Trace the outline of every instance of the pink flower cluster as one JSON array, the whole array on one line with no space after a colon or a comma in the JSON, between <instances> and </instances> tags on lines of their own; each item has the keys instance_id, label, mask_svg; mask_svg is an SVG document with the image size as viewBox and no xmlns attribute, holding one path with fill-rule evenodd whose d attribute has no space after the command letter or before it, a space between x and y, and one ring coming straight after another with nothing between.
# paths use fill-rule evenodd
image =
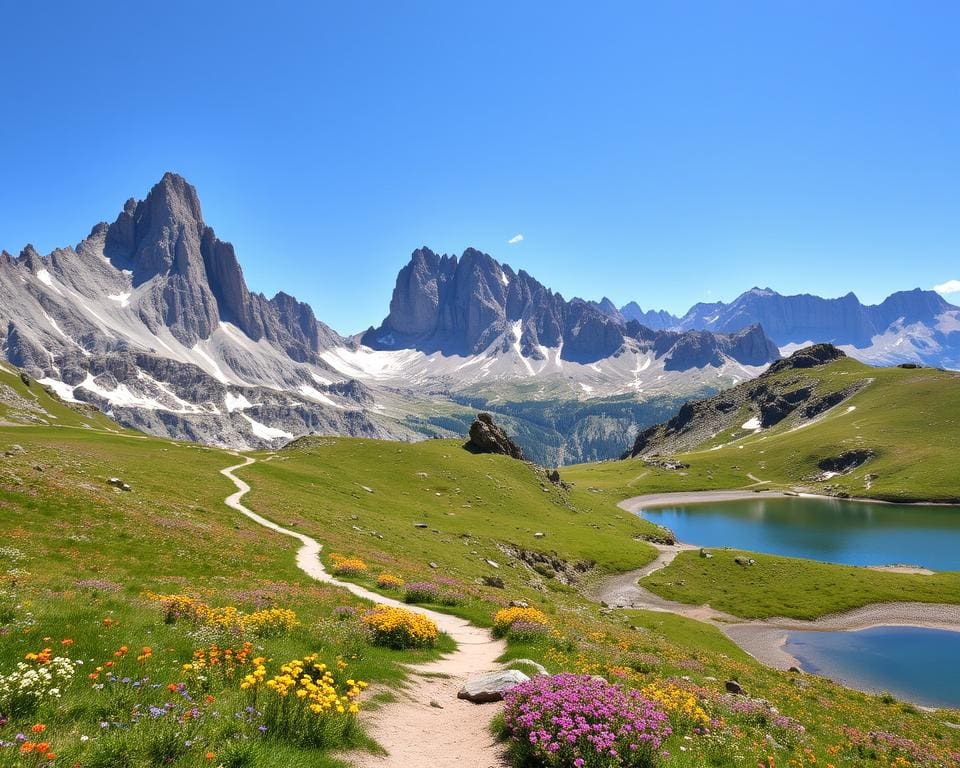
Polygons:
<instances>
[{"instance_id":1,"label":"pink flower cluster","mask_svg":"<svg viewBox=\"0 0 960 768\"><path fill-rule=\"evenodd\" d=\"M644 768L656 763L656 751L671 732L667 714L655 703L636 692L591 676L564 673L552 676L538 676L505 693L505 722L522 763L554 768Z\"/></svg>"}]
</instances>

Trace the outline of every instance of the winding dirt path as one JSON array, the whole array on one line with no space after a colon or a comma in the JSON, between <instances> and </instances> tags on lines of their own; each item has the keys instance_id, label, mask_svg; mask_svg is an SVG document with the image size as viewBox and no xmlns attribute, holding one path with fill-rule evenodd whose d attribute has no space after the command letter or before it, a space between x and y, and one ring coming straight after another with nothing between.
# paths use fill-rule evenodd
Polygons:
<instances>
[{"instance_id":1,"label":"winding dirt path","mask_svg":"<svg viewBox=\"0 0 960 768\"><path fill-rule=\"evenodd\" d=\"M408 686L397 692L397 700L363 716L369 733L387 752L386 756L357 751L345 757L357 768L408 768L417 764L434 768L499 768L506 765L501 749L487 728L496 710L486 705L476 705L456 698L456 694L469 675L500 668L496 660L505 650L505 643L492 638L489 632L459 618L416 606L407 605L354 584L336 579L325 570L319 558L322 545L311 537L282 527L245 507L240 501L251 487L233 473L256 462L252 457L245 457L244 461L220 471L239 489L223 503L268 529L301 541L295 562L302 571L316 580L341 587L360 597L379 604L402 607L428 617L457 642L456 651L434 662L410 667Z\"/></svg>"}]
</instances>

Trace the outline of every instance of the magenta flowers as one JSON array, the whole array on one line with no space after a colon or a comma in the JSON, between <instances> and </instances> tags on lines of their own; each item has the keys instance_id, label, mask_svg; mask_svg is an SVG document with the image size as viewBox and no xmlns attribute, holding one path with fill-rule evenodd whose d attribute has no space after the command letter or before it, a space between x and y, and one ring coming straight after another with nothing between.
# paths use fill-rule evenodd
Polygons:
<instances>
[{"instance_id":1,"label":"magenta flowers","mask_svg":"<svg viewBox=\"0 0 960 768\"><path fill-rule=\"evenodd\" d=\"M521 763L552 768L643 768L656 764L658 749L671 732L667 714L655 703L644 698L638 691L626 689L591 676L565 673L552 676L540 676L518 686L505 695L505 725L512 738L512 745Z\"/></svg>"}]
</instances>

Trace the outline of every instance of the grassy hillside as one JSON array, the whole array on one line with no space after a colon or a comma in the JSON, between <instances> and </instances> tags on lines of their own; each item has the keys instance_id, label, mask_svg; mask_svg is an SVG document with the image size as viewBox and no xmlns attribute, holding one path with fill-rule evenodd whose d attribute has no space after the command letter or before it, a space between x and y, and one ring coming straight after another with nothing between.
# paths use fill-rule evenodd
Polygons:
<instances>
[{"instance_id":1,"label":"grassy hillside","mask_svg":"<svg viewBox=\"0 0 960 768\"><path fill-rule=\"evenodd\" d=\"M780 616L802 619L811 619L873 603L908 601L939 603L960 603L960 572L940 573L931 576L885 572L856 567L822 563L801 559L723 549L711 549L712 559L703 559L694 551L683 552L668 566L643 579L640 583L659 595L680 602L698 605L708 603L715 608L746 619ZM735 557L745 555L755 560L756 564L745 568L735 562Z\"/></svg>"},{"instance_id":2,"label":"grassy hillside","mask_svg":"<svg viewBox=\"0 0 960 768\"><path fill-rule=\"evenodd\" d=\"M234 488L218 472L237 459L220 451L77 424L77 429L41 424L0 428L0 676L43 647L84 663L59 699L46 699L28 714L16 710L0 727L0 766L46 765L117 766L333 766L333 747L364 742L362 731L339 720L309 742L300 730L282 731L262 698L253 703L234 676L194 669L197 653L250 643L274 674L283 662L315 652L341 676L391 686L403 675L399 663L422 658L431 651L389 651L369 645L352 614L363 605L345 591L311 582L294 569L291 541L268 533L221 503ZM579 586L605 572L635 567L652 556L642 538L654 528L613 506L613 494L556 487L530 465L465 452L456 441L431 441L414 445L347 439L306 440L288 450L257 455L258 462L240 472L254 488L245 501L253 510L325 541L324 558L335 552L367 561L357 580L372 586L382 571L433 584L443 608L485 623L512 600L524 599L547 614L546 630L509 636L508 656L538 659L551 670L597 674L644 691L668 711L675 730L658 762L666 767L812 764L866 766L890 764L902 753L911 765L946 765L960 748L960 733L944 725L951 713L930 715L897 703L886 704L812 676L799 679L757 665L711 627L670 615L607 611L580 596ZM292 609L300 624L277 634L240 631L172 617L147 592L179 593L217 608L233 607L248 614L264 608ZM722 682L733 677L777 707L727 696ZM17 732L45 742L50 754L21 756ZM871 731L897 734L896 755L887 744L868 746ZM109 477L121 477L131 491L110 487Z\"/></svg>"},{"instance_id":3,"label":"grassy hillside","mask_svg":"<svg viewBox=\"0 0 960 768\"><path fill-rule=\"evenodd\" d=\"M815 368L783 371L771 378L776 381L790 381L793 388L811 386L819 396L860 384L864 387L834 408L802 426L789 418L771 428L755 431L742 428L755 413L743 408L730 419L730 425L691 450L676 455L675 459L690 466L681 470L666 470L636 459L567 468L565 475L581 488L595 488L615 500L645 493L751 487L780 488L897 501L960 501L960 479L956 472L957 452L960 448L960 373L928 369L872 368L848 358ZM824 479L819 462L855 449L871 451L875 457L848 473Z\"/></svg>"}]
</instances>

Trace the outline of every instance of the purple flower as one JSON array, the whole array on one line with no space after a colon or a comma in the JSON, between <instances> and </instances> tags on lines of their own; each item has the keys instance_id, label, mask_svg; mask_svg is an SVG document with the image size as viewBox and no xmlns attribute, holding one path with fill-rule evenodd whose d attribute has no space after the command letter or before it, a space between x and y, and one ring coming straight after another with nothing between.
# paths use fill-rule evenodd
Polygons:
<instances>
[{"instance_id":1,"label":"purple flower","mask_svg":"<svg viewBox=\"0 0 960 768\"><path fill-rule=\"evenodd\" d=\"M671 732L667 715L656 703L646 699L637 692L585 675L561 674L553 676L539 676L514 688L505 695L504 713L507 727L518 744L522 745L531 761L550 768L593 765L632 767L646 764Z\"/></svg>"}]
</instances>

